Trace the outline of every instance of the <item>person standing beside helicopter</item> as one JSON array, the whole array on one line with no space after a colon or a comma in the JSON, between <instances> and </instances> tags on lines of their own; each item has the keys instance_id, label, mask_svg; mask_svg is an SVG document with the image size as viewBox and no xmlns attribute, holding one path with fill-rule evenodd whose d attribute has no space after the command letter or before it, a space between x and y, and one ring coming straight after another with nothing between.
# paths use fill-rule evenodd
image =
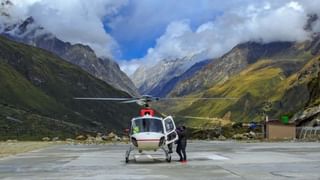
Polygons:
<instances>
[{"instance_id":1,"label":"person standing beside helicopter","mask_svg":"<svg viewBox=\"0 0 320 180\"><path fill-rule=\"evenodd\" d=\"M186 127L184 126L180 126L180 127L176 129L176 131L178 135L179 138L176 143L177 145L176 151L178 154L180 158L179 162L187 162L186 149L187 142L186 131Z\"/></svg>"}]
</instances>

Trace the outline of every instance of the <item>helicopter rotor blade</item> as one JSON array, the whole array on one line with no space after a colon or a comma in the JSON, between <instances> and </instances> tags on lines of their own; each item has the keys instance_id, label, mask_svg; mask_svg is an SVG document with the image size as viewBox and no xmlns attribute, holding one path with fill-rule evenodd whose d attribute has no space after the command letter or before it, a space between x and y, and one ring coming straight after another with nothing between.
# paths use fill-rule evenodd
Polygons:
<instances>
[{"instance_id":1,"label":"helicopter rotor blade","mask_svg":"<svg viewBox=\"0 0 320 180\"><path fill-rule=\"evenodd\" d=\"M134 99L132 98L95 98L81 97L77 97L73 99L80 100L93 100L108 101L128 101Z\"/></svg>"},{"instance_id":2,"label":"helicopter rotor blade","mask_svg":"<svg viewBox=\"0 0 320 180\"><path fill-rule=\"evenodd\" d=\"M196 100L235 100L240 98L226 97L219 97L205 98L201 98L183 97L171 97L166 98L154 97L150 95L143 95L139 97L123 98L113 98L89 97L76 97L73 99L80 100L86 100L105 101L120 101L120 103L128 104L129 103L136 103L142 106L149 106L150 101L151 102L155 102L163 100L187 100L191 101Z\"/></svg>"},{"instance_id":3,"label":"helicopter rotor blade","mask_svg":"<svg viewBox=\"0 0 320 180\"><path fill-rule=\"evenodd\" d=\"M219 97L213 98L215 97L211 98L190 98L186 97L188 98L178 97L174 97L170 98L161 98L161 100L235 100L240 98L226 97Z\"/></svg>"},{"instance_id":4,"label":"helicopter rotor blade","mask_svg":"<svg viewBox=\"0 0 320 180\"><path fill-rule=\"evenodd\" d=\"M137 102L141 100L138 99L132 99L134 100L130 100L119 102L122 103L126 104L129 103L139 103Z\"/></svg>"}]
</instances>

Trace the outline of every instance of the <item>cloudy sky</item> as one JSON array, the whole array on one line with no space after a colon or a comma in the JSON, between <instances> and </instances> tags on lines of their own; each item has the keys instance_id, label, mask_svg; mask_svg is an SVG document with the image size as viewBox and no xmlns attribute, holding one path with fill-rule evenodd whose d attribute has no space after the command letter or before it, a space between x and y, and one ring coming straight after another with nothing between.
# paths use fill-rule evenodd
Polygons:
<instances>
[{"instance_id":1,"label":"cloudy sky","mask_svg":"<svg viewBox=\"0 0 320 180\"><path fill-rule=\"evenodd\" d=\"M15 5L9 12L17 19L22 17L33 16L38 23L61 39L74 43L81 43L90 45L98 55L111 57L120 63L123 70L130 74L141 64L152 65L162 59L171 59L201 54L200 58L211 58L220 56L239 43L249 41L269 42L274 41L302 41L308 39L312 33L320 31L320 24L319 20L312 25L312 31L305 32L304 28L309 14L320 13L320 1L316 0L227 0L223 1L219 0L90 0L11 0Z\"/></svg>"}]
</instances>

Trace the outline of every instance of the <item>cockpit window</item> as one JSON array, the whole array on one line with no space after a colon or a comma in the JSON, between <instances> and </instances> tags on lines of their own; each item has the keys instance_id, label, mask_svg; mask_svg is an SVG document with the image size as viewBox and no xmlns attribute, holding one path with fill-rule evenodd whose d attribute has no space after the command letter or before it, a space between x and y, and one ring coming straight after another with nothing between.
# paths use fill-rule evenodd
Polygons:
<instances>
[{"instance_id":1,"label":"cockpit window","mask_svg":"<svg viewBox=\"0 0 320 180\"><path fill-rule=\"evenodd\" d=\"M158 119L146 118L144 119L137 119L132 122L132 132L133 134L143 132L154 132L163 133L163 126L162 121Z\"/></svg>"},{"instance_id":2,"label":"cockpit window","mask_svg":"<svg viewBox=\"0 0 320 180\"><path fill-rule=\"evenodd\" d=\"M174 130L174 125L172 120L170 119L169 119L165 120L165 122L166 132L170 132Z\"/></svg>"}]
</instances>

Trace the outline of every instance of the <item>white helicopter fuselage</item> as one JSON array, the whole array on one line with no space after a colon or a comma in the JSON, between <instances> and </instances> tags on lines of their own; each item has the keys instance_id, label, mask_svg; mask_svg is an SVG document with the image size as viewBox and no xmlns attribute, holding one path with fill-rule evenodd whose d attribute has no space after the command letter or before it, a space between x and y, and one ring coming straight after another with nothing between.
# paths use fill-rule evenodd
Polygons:
<instances>
[{"instance_id":1,"label":"white helicopter fuselage","mask_svg":"<svg viewBox=\"0 0 320 180\"><path fill-rule=\"evenodd\" d=\"M136 145L135 148L141 150L145 151L150 150L156 150L160 148L164 144L159 145L160 143L160 139L165 136L163 135L165 134L153 132L144 132L142 133L133 134L131 137L136 139L137 143L137 147Z\"/></svg>"},{"instance_id":2,"label":"white helicopter fuselage","mask_svg":"<svg viewBox=\"0 0 320 180\"><path fill-rule=\"evenodd\" d=\"M178 136L176 132L176 127L173 120L171 116L164 118L146 115L147 116L142 116L131 119L131 125L130 140L134 148L139 150L140 152L143 151L157 150L172 143L178 139Z\"/></svg>"}]
</instances>

